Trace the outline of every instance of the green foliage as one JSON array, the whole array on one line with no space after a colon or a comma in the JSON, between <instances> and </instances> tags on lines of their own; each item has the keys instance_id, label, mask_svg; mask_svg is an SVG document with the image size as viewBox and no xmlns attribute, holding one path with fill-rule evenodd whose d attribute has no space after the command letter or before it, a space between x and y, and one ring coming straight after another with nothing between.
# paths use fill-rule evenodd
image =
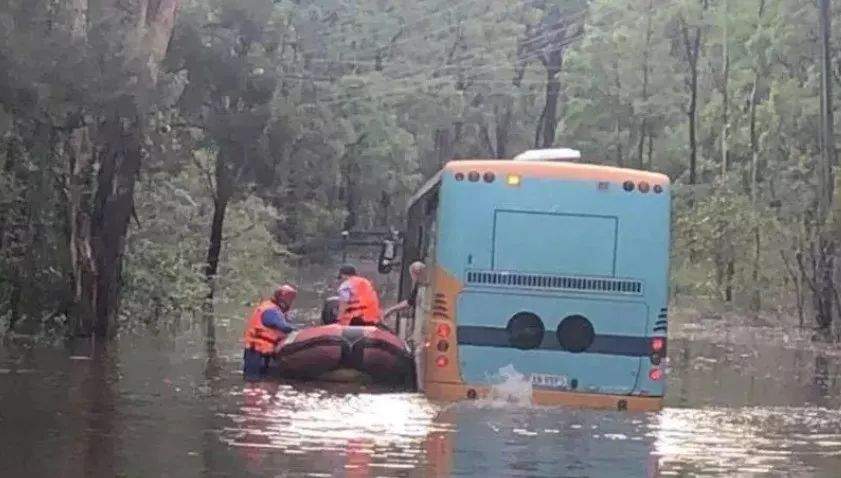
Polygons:
<instances>
[{"instance_id":1,"label":"green foliage","mask_svg":"<svg viewBox=\"0 0 841 478\"><path fill-rule=\"evenodd\" d=\"M423 2L255 0L184 0L154 88L144 82L142 62L132 55L138 38L115 27L133 15L114 0L100 1L87 39L76 33L79 17L60 2L11 0L0 7L0 308L24 321L64 313L72 296L73 257L68 239L72 218L67 206L72 179L83 182L84 204L91 206L102 171L93 166L75 172L74 134L96 135L109 111L132 106L148 120L138 123L145 156L134 197L138 223L130 226L123 270L123 323L168 327L195 318L209 293L206 271L214 206L227 205L218 272L213 280L215 305L223 309L252 301L287 273L293 259L324 260L328 242L347 227L362 229L402 224L406 200L423 180L451 158L511 157L542 138L550 86L558 85L555 144L579 148L589 162L663 171L675 182L673 268L677 293L746 302L757 293L787 297L794 250L804 250L812 238L821 144L817 12L813 3L782 0L552 0L544 2L431 0ZM698 36L697 185L687 186L689 147L689 45ZM833 62L838 64L841 33L833 34ZM85 144L100 155L104 144L92 140Z\"/></svg>"},{"instance_id":2,"label":"green foliage","mask_svg":"<svg viewBox=\"0 0 841 478\"><path fill-rule=\"evenodd\" d=\"M212 213L212 206L195 167L188 167L176 176L157 174L145 179L137 194L138 226L132 229L129 240L125 273L123 316L124 328L140 323L159 329L176 329L200 318L209 290L205 276L207 241ZM256 197L250 196L244 200L233 202L228 211L221 261L223 265L217 277L214 304L223 310L250 304L267 294L287 272L288 253L277 242L269 228L272 223L280 219L278 212Z\"/></svg>"},{"instance_id":3,"label":"green foliage","mask_svg":"<svg viewBox=\"0 0 841 478\"><path fill-rule=\"evenodd\" d=\"M123 321L127 326L133 321L139 321L157 328L176 327L183 320L189 321L200 312L208 291L203 272L208 223L208 206L197 181L188 169L174 177L161 172L141 182L136 198L139 226L132 229L129 235L124 276L125 296L122 309Z\"/></svg>"},{"instance_id":4,"label":"green foliage","mask_svg":"<svg viewBox=\"0 0 841 478\"><path fill-rule=\"evenodd\" d=\"M268 226L279 219L279 212L263 202L260 198L253 196L231 205L226 223L226 233L222 255L222 264L217 280L216 304L224 305L247 306L264 297L268 297L281 280L288 276L289 270L288 261L294 257L282 246L276 240Z\"/></svg>"},{"instance_id":5,"label":"green foliage","mask_svg":"<svg viewBox=\"0 0 841 478\"><path fill-rule=\"evenodd\" d=\"M752 265L749 259L754 256L754 234L757 227L763 235L772 231L775 224L771 216L765 211L753 213L750 197L725 186L717 185L707 192L703 198L697 199L692 208L687 204L689 191L678 189L675 200L679 212L674 219L673 256L674 286L678 291L710 297L720 300L725 299L725 290L729 287L735 290L736 295L743 296L757 286L749 279ZM733 263L732 277L728 275L728 266ZM774 249L766 248L773 254L778 253Z\"/></svg>"}]
</instances>

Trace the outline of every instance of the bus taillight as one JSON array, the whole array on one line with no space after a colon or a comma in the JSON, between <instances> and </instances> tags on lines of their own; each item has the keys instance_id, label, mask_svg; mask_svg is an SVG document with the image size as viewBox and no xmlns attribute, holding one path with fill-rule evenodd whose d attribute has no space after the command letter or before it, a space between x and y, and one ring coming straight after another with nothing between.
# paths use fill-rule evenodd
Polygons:
<instances>
[{"instance_id":1,"label":"bus taillight","mask_svg":"<svg viewBox=\"0 0 841 478\"><path fill-rule=\"evenodd\" d=\"M436 328L436 333L439 337L443 338L447 338L451 333L451 328L448 324L444 323L439 323Z\"/></svg>"},{"instance_id":2,"label":"bus taillight","mask_svg":"<svg viewBox=\"0 0 841 478\"><path fill-rule=\"evenodd\" d=\"M651 348L652 352L657 353L663 351L665 348L665 343L666 339L663 337L655 337L651 339Z\"/></svg>"},{"instance_id":3,"label":"bus taillight","mask_svg":"<svg viewBox=\"0 0 841 478\"><path fill-rule=\"evenodd\" d=\"M653 337L650 341L650 347L651 353L650 358L652 365L659 365L662 360L666 355L666 337Z\"/></svg>"},{"instance_id":4,"label":"bus taillight","mask_svg":"<svg viewBox=\"0 0 841 478\"><path fill-rule=\"evenodd\" d=\"M663 372L661 368L652 368L649 372L649 376L650 380L655 381L659 381L663 379Z\"/></svg>"},{"instance_id":5,"label":"bus taillight","mask_svg":"<svg viewBox=\"0 0 841 478\"><path fill-rule=\"evenodd\" d=\"M436 360L436 366L440 368L446 367L449 363L449 359L445 356L439 356Z\"/></svg>"}]
</instances>

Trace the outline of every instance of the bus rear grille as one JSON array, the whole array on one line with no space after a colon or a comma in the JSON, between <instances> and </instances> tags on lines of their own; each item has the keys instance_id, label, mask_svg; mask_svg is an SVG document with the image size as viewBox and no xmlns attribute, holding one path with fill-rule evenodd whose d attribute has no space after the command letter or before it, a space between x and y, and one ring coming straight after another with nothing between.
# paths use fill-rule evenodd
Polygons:
<instances>
[{"instance_id":1,"label":"bus rear grille","mask_svg":"<svg viewBox=\"0 0 841 478\"><path fill-rule=\"evenodd\" d=\"M471 285L529 288L611 293L641 295L643 291L641 281L622 279L593 278L570 276L559 276L493 271L467 271L467 283Z\"/></svg>"}]
</instances>

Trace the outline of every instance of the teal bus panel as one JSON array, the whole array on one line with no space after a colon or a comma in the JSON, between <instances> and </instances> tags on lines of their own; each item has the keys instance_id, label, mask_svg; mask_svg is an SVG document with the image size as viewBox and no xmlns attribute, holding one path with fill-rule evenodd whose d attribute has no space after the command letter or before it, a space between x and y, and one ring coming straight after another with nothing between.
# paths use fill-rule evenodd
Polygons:
<instances>
[{"instance_id":1,"label":"teal bus panel","mask_svg":"<svg viewBox=\"0 0 841 478\"><path fill-rule=\"evenodd\" d=\"M617 217L592 216L581 214L566 214L497 210L495 215L493 269L549 273L561 270L568 274L610 276L614 275L617 222ZM535 224L539 224L539 233L535 233Z\"/></svg>"},{"instance_id":2,"label":"teal bus panel","mask_svg":"<svg viewBox=\"0 0 841 478\"><path fill-rule=\"evenodd\" d=\"M663 186L660 193L623 190L622 184L593 180L524 177L517 187L503 181L458 181L446 169L441 180L440 201L437 213L436 263L464 285L456 310L461 376L466 383L487 384L505 365L525 374L542 374L561 377L572 390L662 396L665 383L649 379L651 337L665 337L668 291L670 204L668 185ZM537 315L544 329L541 341L530 349L520 349L509 341L511 320L521 311ZM576 315L585 318L592 328L592 345L584 350L574 352L560 342L558 329L563 319Z\"/></svg>"}]
</instances>

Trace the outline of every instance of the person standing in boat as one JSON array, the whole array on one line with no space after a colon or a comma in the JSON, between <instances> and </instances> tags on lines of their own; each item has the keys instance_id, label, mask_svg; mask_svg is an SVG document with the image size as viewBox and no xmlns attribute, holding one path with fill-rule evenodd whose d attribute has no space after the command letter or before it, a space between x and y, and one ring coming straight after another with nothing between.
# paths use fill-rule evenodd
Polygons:
<instances>
[{"instance_id":1,"label":"person standing in boat","mask_svg":"<svg viewBox=\"0 0 841 478\"><path fill-rule=\"evenodd\" d=\"M278 344L285 338L286 335L296 329L288 320L287 316L297 295L297 290L289 284L284 284L276 289L271 298L260 303L255 309L247 321L244 336L245 348L243 358L243 373L246 379L258 379L266 374L272 356Z\"/></svg>"},{"instance_id":2,"label":"person standing in boat","mask_svg":"<svg viewBox=\"0 0 841 478\"><path fill-rule=\"evenodd\" d=\"M415 308L417 301L419 286L423 283L426 268L424 262L416 261L409 266L409 273L412 284L412 288L408 298L389 308L384 312L383 317L386 318L393 314L402 312L406 310Z\"/></svg>"},{"instance_id":3,"label":"person standing in boat","mask_svg":"<svg viewBox=\"0 0 841 478\"><path fill-rule=\"evenodd\" d=\"M367 279L358 275L354 266L350 265L343 265L339 270L338 277L340 284L338 291L339 302L338 309L338 323L342 325L376 325L380 323L382 316L378 294L372 283Z\"/></svg>"}]
</instances>

